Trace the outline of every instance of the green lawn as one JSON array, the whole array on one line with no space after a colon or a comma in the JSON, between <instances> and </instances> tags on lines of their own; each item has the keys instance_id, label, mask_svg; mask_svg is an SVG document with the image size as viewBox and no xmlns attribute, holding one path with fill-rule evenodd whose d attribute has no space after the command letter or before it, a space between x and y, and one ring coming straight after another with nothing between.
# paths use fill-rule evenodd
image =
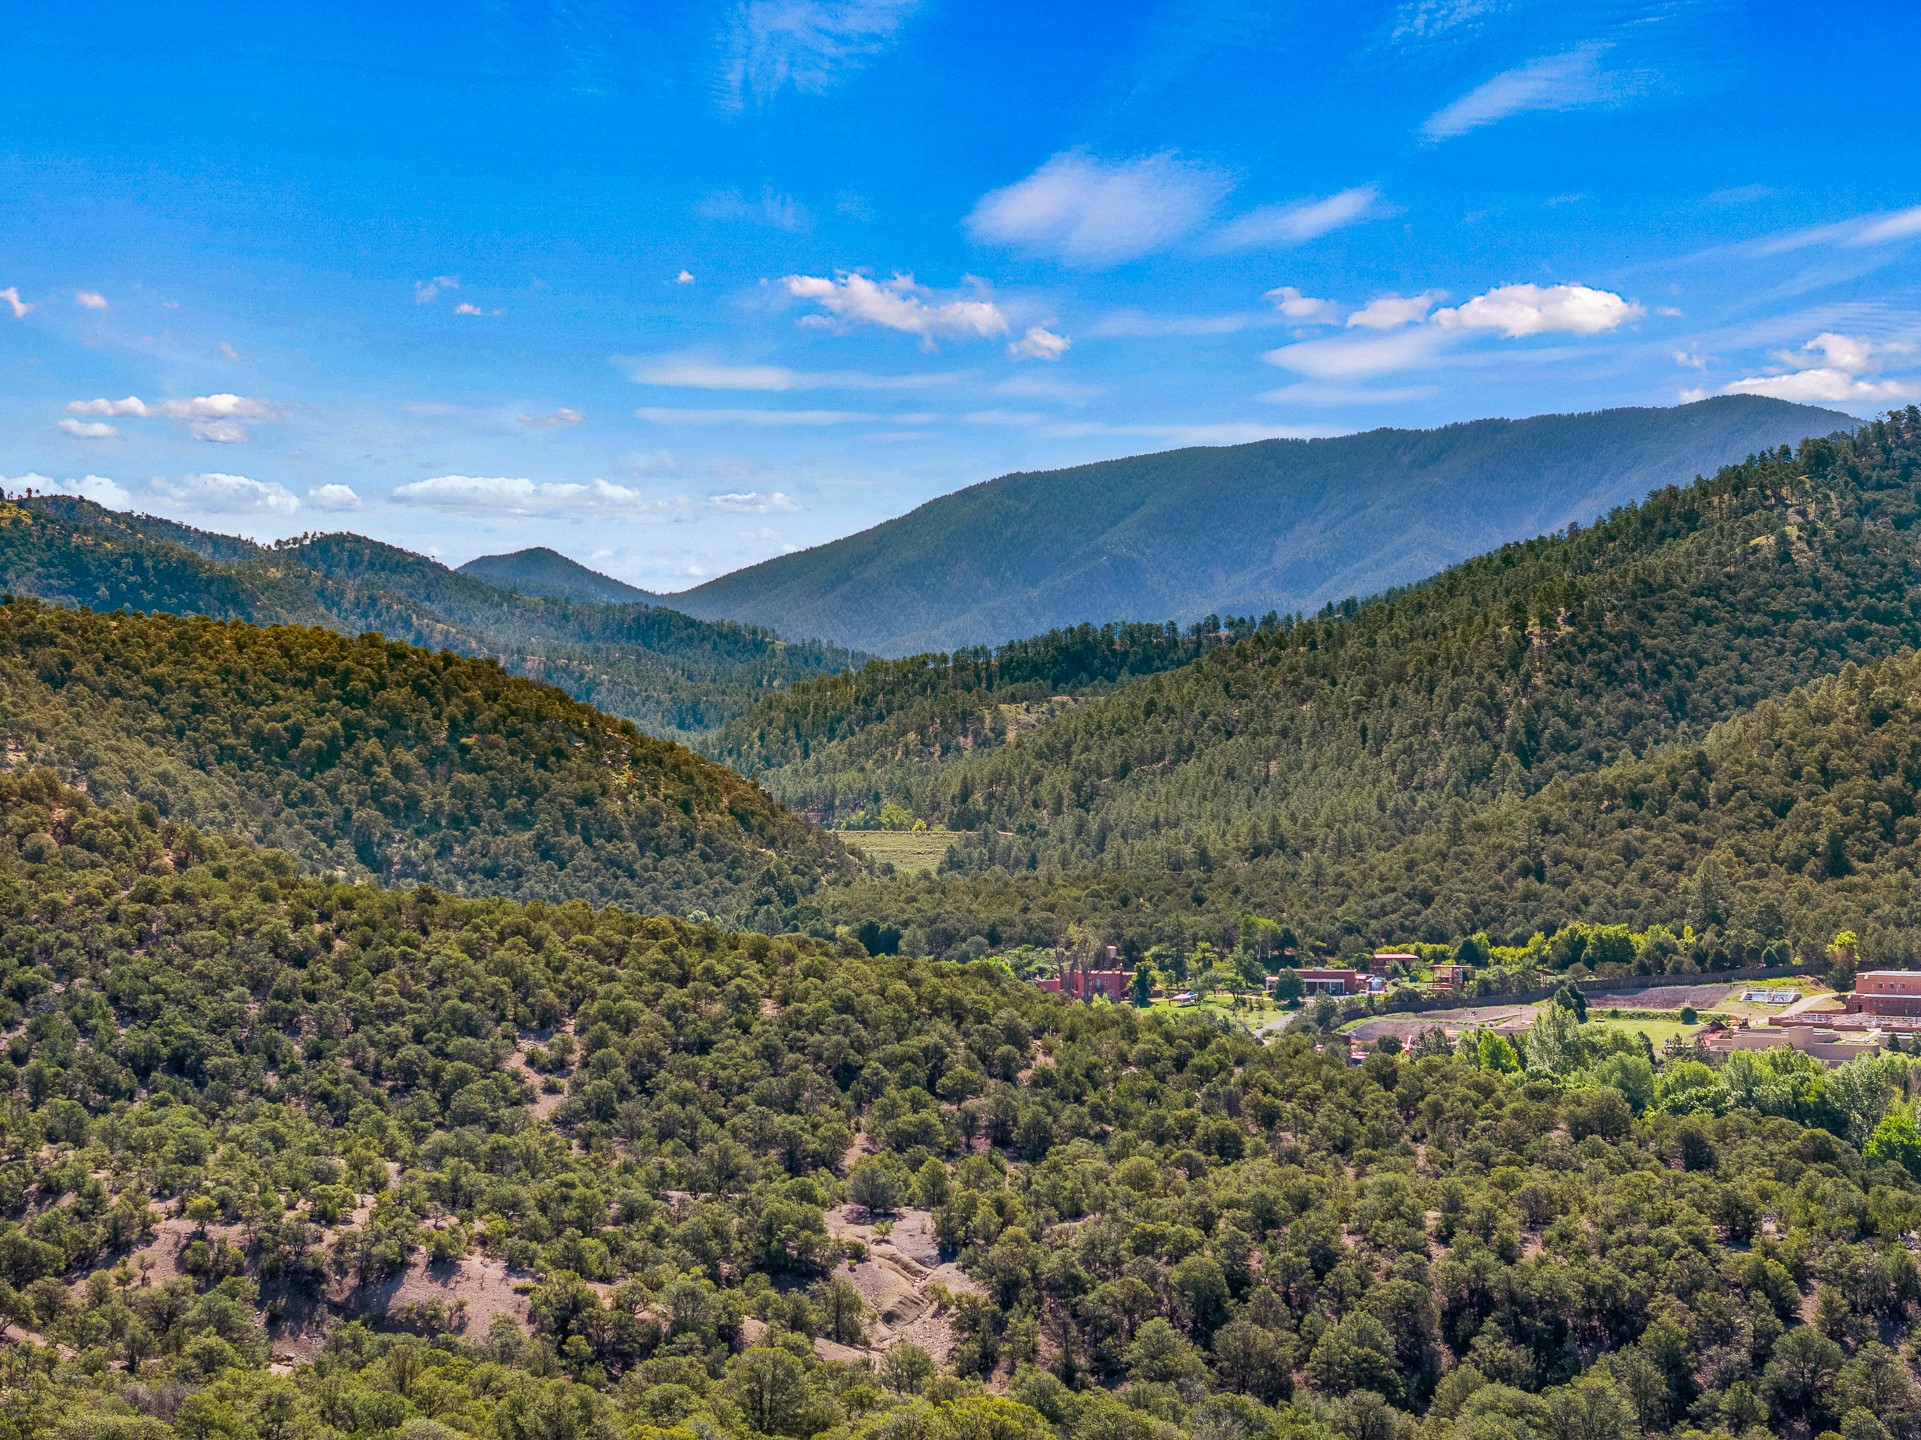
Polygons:
<instances>
[{"instance_id":1,"label":"green lawn","mask_svg":"<svg viewBox=\"0 0 1921 1440\"><path fill-rule=\"evenodd\" d=\"M1658 1049L1671 1038L1689 1039L1701 1030L1701 1024L1687 1025L1676 1019L1641 1019L1625 1017L1617 1020L1608 1019L1590 1004L1588 1028L1603 1028L1631 1034L1637 1032L1646 1034L1650 1042Z\"/></svg>"},{"instance_id":2,"label":"green lawn","mask_svg":"<svg viewBox=\"0 0 1921 1440\"><path fill-rule=\"evenodd\" d=\"M838 836L849 846L877 862L888 863L903 871L930 871L936 868L956 837L953 832L940 830L922 831L841 831Z\"/></svg>"},{"instance_id":3,"label":"green lawn","mask_svg":"<svg viewBox=\"0 0 1921 1440\"><path fill-rule=\"evenodd\" d=\"M1259 1002L1237 1008L1224 999L1208 998L1194 1005L1178 1006L1167 1000L1153 1001L1148 1008L1156 1011L1178 1014L1195 1014L1205 1012L1220 1015L1234 1022L1251 1026L1261 1025L1288 1013L1283 1005Z\"/></svg>"}]
</instances>

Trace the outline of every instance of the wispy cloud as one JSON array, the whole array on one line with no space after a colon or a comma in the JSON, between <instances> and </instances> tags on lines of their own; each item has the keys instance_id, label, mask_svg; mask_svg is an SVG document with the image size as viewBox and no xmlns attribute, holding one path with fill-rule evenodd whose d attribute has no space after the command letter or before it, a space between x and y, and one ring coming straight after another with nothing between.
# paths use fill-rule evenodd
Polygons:
<instances>
[{"instance_id":1,"label":"wispy cloud","mask_svg":"<svg viewBox=\"0 0 1921 1440\"><path fill-rule=\"evenodd\" d=\"M1007 334L1011 328L1004 312L993 301L979 298L932 299L933 292L917 284L911 274L897 274L889 281L877 282L859 273L841 272L834 278L791 274L782 281L791 296L816 303L822 313L806 316L801 323L839 329L864 323L921 337L923 348L931 349L937 338L991 338Z\"/></svg>"},{"instance_id":2,"label":"wispy cloud","mask_svg":"<svg viewBox=\"0 0 1921 1440\"><path fill-rule=\"evenodd\" d=\"M735 513L769 514L776 513L796 513L804 509L794 498L780 491L767 492L747 491L718 494L708 497L706 504L715 509Z\"/></svg>"},{"instance_id":3,"label":"wispy cloud","mask_svg":"<svg viewBox=\"0 0 1921 1440\"><path fill-rule=\"evenodd\" d=\"M1602 70L1601 59L1609 47L1604 44L1591 44L1563 53L1544 57L1498 75L1439 110L1423 124L1422 133L1430 142L1451 138L1520 113L1572 109L1610 99L1621 90L1619 79Z\"/></svg>"},{"instance_id":4,"label":"wispy cloud","mask_svg":"<svg viewBox=\"0 0 1921 1440\"><path fill-rule=\"evenodd\" d=\"M496 515L549 515L614 513L637 516L664 514L673 508L669 502L654 499L633 488L597 479L590 482L537 482L527 477L483 477L449 474L429 478L395 487L392 497L397 503L435 510Z\"/></svg>"},{"instance_id":5,"label":"wispy cloud","mask_svg":"<svg viewBox=\"0 0 1921 1440\"><path fill-rule=\"evenodd\" d=\"M453 313L457 315L481 317L500 317L505 311L501 308L486 309L471 302L463 301L455 305Z\"/></svg>"},{"instance_id":6,"label":"wispy cloud","mask_svg":"<svg viewBox=\"0 0 1921 1440\"><path fill-rule=\"evenodd\" d=\"M636 383L660 387L729 391L783 392L822 389L889 391L928 389L951 384L966 378L962 372L947 371L894 375L849 371L803 371L775 365L731 363L688 354L670 354L646 357L616 357L615 363Z\"/></svg>"},{"instance_id":7,"label":"wispy cloud","mask_svg":"<svg viewBox=\"0 0 1921 1440\"><path fill-rule=\"evenodd\" d=\"M1353 224L1392 213L1392 208L1386 205L1377 186L1369 185L1349 189L1323 198L1259 207L1224 226L1215 238L1216 247L1223 249L1294 245L1307 242Z\"/></svg>"},{"instance_id":8,"label":"wispy cloud","mask_svg":"<svg viewBox=\"0 0 1921 1440\"><path fill-rule=\"evenodd\" d=\"M300 501L292 492L276 482L262 481L235 474L212 472L169 479L158 478L148 483L148 493L163 501L170 501L199 513L235 515L291 515L300 509Z\"/></svg>"},{"instance_id":9,"label":"wispy cloud","mask_svg":"<svg viewBox=\"0 0 1921 1440\"><path fill-rule=\"evenodd\" d=\"M93 310L106 310L110 308L108 300L99 291L81 290L75 293L74 298L75 303L82 308Z\"/></svg>"},{"instance_id":10,"label":"wispy cloud","mask_svg":"<svg viewBox=\"0 0 1921 1440\"><path fill-rule=\"evenodd\" d=\"M1128 307L1108 313L1093 323L1085 332L1098 338L1136 338L1170 336L1207 336L1237 333L1253 326L1275 323L1272 316L1258 312L1229 312L1214 314L1153 314Z\"/></svg>"},{"instance_id":11,"label":"wispy cloud","mask_svg":"<svg viewBox=\"0 0 1921 1440\"><path fill-rule=\"evenodd\" d=\"M1105 392L1100 386L1069 380L1057 374L1029 372L1010 376L993 387L995 394L1008 397L1058 401L1072 405L1080 405L1097 398Z\"/></svg>"},{"instance_id":12,"label":"wispy cloud","mask_svg":"<svg viewBox=\"0 0 1921 1440\"><path fill-rule=\"evenodd\" d=\"M4 301L11 313L13 318L17 320L22 318L33 308L32 304L22 301L16 286L10 286L0 290L0 301Z\"/></svg>"},{"instance_id":13,"label":"wispy cloud","mask_svg":"<svg viewBox=\"0 0 1921 1440\"><path fill-rule=\"evenodd\" d=\"M790 427L813 428L877 421L888 418L875 413L824 409L792 410L737 408L640 407L635 412L637 418L663 424L740 425L758 427Z\"/></svg>"},{"instance_id":14,"label":"wispy cloud","mask_svg":"<svg viewBox=\"0 0 1921 1440\"><path fill-rule=\"evenodd\" d=\"M1376 330L1389 330L1425 321L1434 305L1446 296L1444 291L1433 290L1409 297L1386 295L1376 297L1360 309L1347 316L1345 323L1346 328L1362 328Z\"/></svg>"},{"instance_id":15,"label":"wispy cloud","mask_svg":"<svg viewBox=\"0 0 1921 1440\"><path fill-rule=\"evenodd\" d=\"M534 428L550 428L583 423L585 417L580 411L566 407L561 407L550 413L543 415L521 414L518 418L521 424Z\"/></svg>"},{"instance_id":16,"label":"wispy cloud","mask_svg":"<svg viewBox=\"0 0 1921 1440\"><path fill-rule=\"evenodd\" d=\"M1265 353L1262 358L1267 362L1314 379L1348 381L1418 368L1433 363L1447 346L1447 336L1434 326L1421 326L1378 337L1338 336L1301 341Z\"/></svg>"},{"instance_id":17,"label":"wispy cloud","mask_svg":"<svg viewBox=\"0 0 1921 1440\"><path fill-rule=\"evenodd\" d=\"M1867 224L1848 239L1847 244L1858 246L1884 244L1910 239L1921 234L1921 206L1916 206L1884 216Z\"/></svg>"},{"instance_id":18,"label":"wispy cloud","mask_svg":"<svg viewBox=\"0 0 1921 1440\"><path fill-rule=\"evenodd\" d=\"M770 187L763 189L758 199L749 199L736 190L717 191L706 196L696 208L697 213L706 219L735 222L748 222L791 233L812 229L813 219L811 212L792 197L775 193ZM690 274L684 283L694 283Z\"/></svg>"},{"instance_id":19,"label":"wispy cloud","mask_svg":"<svg viewBox=\"0 0 1921 1440\"><path fill-rule=\"evenodd\" d=\"M1095 267L1117 264L1150 254L1192 234L1210 218L1230 188L1229 178L1213 167L1181 160L1171 152L1121 161L1104 161L1076 150L1053 156L1029 177L983 196L965 221L975 238L1057 258L1071 265Z\"/></svg>"},{"instance_id":20,"label":"wispy cloud","mask_svg":"<svg viewBox=\"0 0 1921 1440\"><path fill-rule=\"evenodd\" d=\"M435 301L443 290L457 290L460 284L459 278L455 276L435 276L431 280L416 282L414 288L414 299L416 304L427 304Z\"/></svg>"},{"instance_id":21,"label":"wispy cloud","mask_svg":"<svg viewBox=\"0 0 1921 1440\"><path fill-rule=\"evenodd\" d=\"M724 109L741 110L749 98L764 103L789 86L802 93L820 93L893 42L918 5L916 0L748 0L733 10L723 40L724 56L718 97Z\"/></svg>"}]
</instances>

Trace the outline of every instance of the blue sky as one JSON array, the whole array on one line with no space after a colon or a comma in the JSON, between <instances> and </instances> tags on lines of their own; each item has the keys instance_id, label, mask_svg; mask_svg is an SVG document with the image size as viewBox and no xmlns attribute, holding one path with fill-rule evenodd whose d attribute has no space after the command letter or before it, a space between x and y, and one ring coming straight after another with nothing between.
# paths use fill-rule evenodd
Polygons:
<instances>
[{"instance_id":1,"label":"blue sky","mask_svg":"<svg viewBox=\"0 0 1921 1440\"><path fill-rule=\"evenodd\" d=\"M1921 396L1921 165L1911 101L1921 28L1913 6L1399 0L1376 4L1005 4L943 0L769 0L674 4L24 5L11 12L0 124L0 477L262 537L347 527L457 561L541 542L637 583L666 590L860 528L992 475L1184 445L1676 400L1744 388L1870 414Z\"/></svg>"}]
</instances>

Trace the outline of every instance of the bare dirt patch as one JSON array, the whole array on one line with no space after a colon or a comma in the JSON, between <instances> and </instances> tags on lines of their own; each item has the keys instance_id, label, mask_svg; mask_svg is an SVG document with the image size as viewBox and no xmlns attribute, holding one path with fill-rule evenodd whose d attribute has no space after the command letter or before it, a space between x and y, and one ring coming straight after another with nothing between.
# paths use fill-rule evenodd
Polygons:
<instances>
[{"instance_id":1,"label":"bare dirt patch","mask_svg":"<svg viewBox=\"0 0 1921 1440\"><path fill-rule=\"evenodd\" d=\"M845 1204L826 1213L826 1229L837 1238L857 1240L866 1248L866 1257L841 1271L876 1317L868 1326L873 1343L863 1353L873 1356L903 1342L918 1345L943 1364L955 1345L955 1335L940 1294L978 1293L978 1287L955 1263L942 1262L930 1210L905 1209L890 1217L875 1216ZM891 1218L888 1234L880 1234L879 1225Z\"/></svg>"},{"instance_id":2,"label":"bare dirt patch","mask_svg":"<svg viewBox=\"0 0 1921 1440\"><path fill-rule=\"evenodd\" d=\"M1467 1029L1522 1029L1533 1022L1536 1006L1508 1004L1428 1011L1423 1013L1385 1016L1360 1022L1346 1033L1366 1043L1391 1034L1406 1043L1431 1028L1439 1027L1452 1037Z\"/></svg>"}]
</instances>

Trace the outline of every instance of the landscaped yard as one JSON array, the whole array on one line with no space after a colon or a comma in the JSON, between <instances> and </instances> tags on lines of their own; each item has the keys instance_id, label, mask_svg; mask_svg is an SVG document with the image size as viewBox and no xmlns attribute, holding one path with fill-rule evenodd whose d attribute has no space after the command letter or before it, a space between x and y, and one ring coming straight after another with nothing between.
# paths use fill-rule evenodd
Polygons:
<instances>
[{"instance_id":1,"label":"landscaped yard","mask_svg":"<svg viewBox=\"0 0 1921 1440\"><path fill-rule=\"evenodd\" d=\"M892 864L901 871L930 871L936 868L956 837L953 832L942 830L910 831L875 831L838 831L843 842L876 862Z\"/></svg>"},{"instance_id":2,"label":"landscaped yard","mask_svg":"<svg viewBox=\"0 0 1921 1440\"><path fill-rule=\"evenodd\" d=\"M1590 1003L1589 1014L1589 1027L1645 1034L1657 1051L1670 1039L1678 1038L1685 1041L1696 1035L1702 1027L1699 1023L1691 1025L1684 1024L1677 1018L1648 1019L1627 1017L1612 1020L1598 1007Z\"/></svg>"}]
</instances>

